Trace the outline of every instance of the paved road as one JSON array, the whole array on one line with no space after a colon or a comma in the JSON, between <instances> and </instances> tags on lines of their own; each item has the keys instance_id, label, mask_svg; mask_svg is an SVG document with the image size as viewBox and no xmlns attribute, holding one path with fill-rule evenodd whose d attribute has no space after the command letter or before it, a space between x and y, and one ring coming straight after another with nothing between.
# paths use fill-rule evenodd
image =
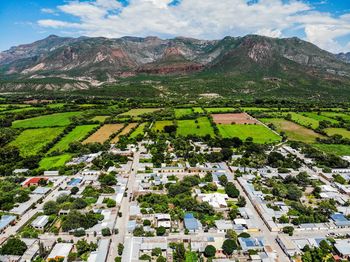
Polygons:
<instances>
[{"instance_id":1,"label":"paved road","mask_svg":"<svg viewBox=\"0 0 350 262\"><path fill-rule=\"evenodd\" d=\"M122 217L118 217L116 222L115 227L120 232L116 235L112 235L111 240L112 240L107 261L109 262L113 262L115 257L118 256L117 249L118 244L120 243L124 244L126 233L127 235L127 226L131 201L129 200L134 188L136 176L139 165L139 152L134 152L132 167L131 171L128 178L127 189L127 197L123 197L119 210L122 214Z\"/></svg>"},{"instance_id":2,"label":"paved road","mask_svg":"<svg viewBox=\"0 0 350 262\"><path fill-rule=\"evenodd\" d=\"M286 255L276 241L277 232L271 232L267 227L262 219L256 210L241 186L237 181L238 180L234 180L234 183L238 190L239 189L240 193L246 200L246 207L250 209L253 212L255 221L257 222L256 227L260 229L261 232L255 233L251 233L251 235L256 236L263 236L265 240L267 245L271 246L273 250L277 253L278 259L278 261L284 262L285 261L289 261L288 257ZM226 171L230 173L231 173L231 170L229 169L227 165L226 166Z\"/></svg>"},{"instance_id":3,"label":"paved road","mask_svg":"<svg viewBox=\"0 0 350 262\"><path fill-rule=\"evenodd\" d=\"M4 231L2 235L1 242L3 242L10 236L16 234L19 229L24 225L35 215L41 210L42 210L44 205L47 201L53 200L57 197L58 190L62 185L65 186L68 180L67 177L59 177L60 180L57 183L52 190L41 202L41 203L36 204L36 206L34 209L30 209L20 217L20 218L14 226L9 227Z\"/></svg>"}]
</instances>

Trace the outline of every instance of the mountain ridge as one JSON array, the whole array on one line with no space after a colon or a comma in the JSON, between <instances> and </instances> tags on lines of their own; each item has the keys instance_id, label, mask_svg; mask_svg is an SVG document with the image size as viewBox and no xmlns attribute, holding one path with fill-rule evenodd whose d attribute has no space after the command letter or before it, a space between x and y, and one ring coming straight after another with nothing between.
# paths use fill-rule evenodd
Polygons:
<instances>
[{"instance_id":1,"label":"mountain ridge","mask_svg":"<svg viewBox=\"0 0 350 262\"><path fill-rule=\"evenodd\" d=\"M86 89L92 86L100 86L107 83L115 83L124 79L140 75L147 76L176 76L186 75L194 78L205 75L222 75L223 79L237 78L242 79L247 83L257 82L262 83L269 81L280 87L290 88L307 82L306 86L314 85L321 90L325 88L335 89L339 85L350 91L350 64L346 58L350 54L333 54L319 48L315 45L295 37L289 38L273 38L256 35L249 35L242 37L234 37L228 36L218 40L204 40L182 37L178 37L171 39L163 39L151 36L145 38L128 36L117 38L91 37L82 37L74 38L51 35L46 38L32 43L15 47L0 53L0 78L7 81L5 85L0 86L1 90L11 89L11 81L27 81L35 79L66 79L70 83L65 83L63 89ZM83 83L79 85L72 85L71 79ZM62 89L52 84L48 89ZM20 88L26 88L24 83ZM41 85L39 89L47 87Z\"/></svg>"}]
</instances>

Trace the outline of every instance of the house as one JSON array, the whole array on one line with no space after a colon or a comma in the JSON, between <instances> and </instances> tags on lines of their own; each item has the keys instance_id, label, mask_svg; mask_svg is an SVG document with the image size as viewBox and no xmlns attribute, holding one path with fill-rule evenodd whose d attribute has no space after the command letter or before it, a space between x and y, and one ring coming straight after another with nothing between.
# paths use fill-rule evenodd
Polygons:
<instances>
[{"instance_id":1,"label":"house","mask_svg":"<svg viewBox=\"0 0 350 262\"><path fill-rule=\"evenodd\" d=\"M87 261L90 262L106 262L107 260L111 240L109 239L101 239L98 244L98 247L96 251L92 252L91 253Z\"/></svg>"},{"instance_id":2,"label":"house","mask_svg":"<svg viewBox=\"0 0 350 262\"><path fill-rule=\"evenodd\" d=\"M50 191L50 188L46 187L37 187L32 193L32 194L45 195Z\"/></svg>"},{"instance_id":3,"label":"house","mask_svg":"<svg viewBox=\"0 0 350 262\"><path fill-rule=\"evenodd\" d=\"M216 220L215 223L215 225L219 233L225 233L230 229L234 229L234 223L233 225L232 221L228 220Z\"/></svg>"},{"instance_id":4,"label":"house","mask_svg":"<svg viewBox=\"0 0 350 262\"><path fill-rule=\"evenodd\" d=\"M56 261L60 259L66 260L73 247L73 244L69 243L57 243L51 251L47 258L47 261L55 260Z\"/></svg>"},{"instance_id":5,"label":"house","mask_svg":"<svg viewBox=\"0 0 350 262\"><path fill-rule=\"evenodd\" d=\"M197 232L202 229L202 223L201 225L200 221L195 218L194 217L192 213L185 213L184 218L184 223L185 227L188 231L192 233Z\"/></svg>"},{"instance_id":6,"label":"house","mask_svg":"<svg viewBox=\"0 0 350 262\"><path fill-rule=\"evenodd\" d=\"M13 170L13 175L16 175L28 173L29 169L17 169Z\"/></svg>"},{"instance_id":7,"label":"house","mask_svg":"<svg viewBox=\"0 0 350 262\"><path fill-rule=\"evenodd\" d=\"M59 175L59 171L44 171L44 176L58 176Z\"/></svg>"},{"instance_id":8,"label":"house","mask_svg":"<svg viewBox=\"0 0 350 262\"><path fill-rule=\"evenodd\" d=\"M350 240L348 239L343 239L341 240L337 240L334 246L336 250L341 257L345 259L350 259Z\"/></svg>"},{"instance_id":9,"label":"house","mask_svg":"<svg viewBox=\"0 0 350 262\"><path fill-rule=\"evenodd\" d=\"M43 216L38 216L31 224L31 226L35 228L36 229L40 230L44 230L45 226L47 225L49 221L49 217L46 215L41 215Z\"/></svg>"},{"instance_id":10,"label":"house","mask_svg":"<svg viewBox=\"0 0 350 262\"><path fill-rule=\"evenodd\" d=\"M241 246L243 251L256 250L263 250L264 248L264 241L263 237L251 238L253 237L247 238L245 238L239 237L238 240Z\"/></svg>"},{"instance_id":11,"label":"house","mask_svg":"<svg viewBox=\"0 0 350 262\"><path fill-rule=\"evenodd\" d=\"M29 187L33 185L36 186L40 185L39 184L42 180L46 181L49 179L45 177L32 177L34 178L29 178L25 180L22 184L23 187Z\"/></svg>"},{"instance_id":12,"label":"house","mask_svg":"<svg viewBox=\"0 0 350 262\"><path fill-rule=\"evenodd\" d=\"M16 219L16 216L8 215L2 215L1 219L0 220L0 233L4 231L9 225L13 224Z\"/></svg>"},{"instance_id":13,"label":"house","mask_svg":"<svg viewBox=\"0 0 350 262\"><path fill-rule=\"evenodd\" d=\"M339 213L335 213L330 216L334 223L338 228L343 228L350 227L350 220L347 219L343 214Z\"/></svg>"},{"instance_id":14,"label":"house","mask_svg":"<svg viewBox=\"0 0 350 262\"><path fill-rule=\"evenodd\" d=\"M157 227L160 227L161 226L165 228L171 228L171 218L169 214L156 214L155 216L157 223Z\"/></svg>"},{"instance_id":15,"label":"house","mask_svg":"<svg viewBox=\"0 0 350 262\"><path fill-rule=\"evenodd\" d=\"M201 194L197 196L204 202L206 202L211 206L218 209L221 208L226 208L227 206L226 200L228 200L228 196L227 194L214 193L210 194Z\"/></svg>"},{"instance_id":16,"label":"house","mask_svg":"<svg viewBox=\"0 0 350 262\"><path fill-rule=\"evenodd\" d=\"M290 257L292 257L297 254L298 254L299 250L295 244L295 243L290 240L290 238L284 235L278 235L276 239L276 240L284 252L284 253Z\"/></svg>"}]
</instances>

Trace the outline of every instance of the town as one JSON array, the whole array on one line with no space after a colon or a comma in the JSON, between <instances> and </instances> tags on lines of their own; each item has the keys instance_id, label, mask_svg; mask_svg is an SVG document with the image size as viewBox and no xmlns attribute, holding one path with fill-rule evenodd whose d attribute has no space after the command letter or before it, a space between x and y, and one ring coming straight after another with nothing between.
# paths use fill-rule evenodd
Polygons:
<instances>
[{"instance_id":1,"label":"town","mask_svg":"<svg viewBox=\"0 0 350 262\"><path fill-rule=\"evenodd\" d=\"M347 261L350 257L350 168L348 155L334 154L320 148L344 146L350 133L346 129L350 116L347 112L329 109L316 113L312 111L305 113L290 109L248 107L238 110L232 107L207 107L197 106L171 109L151 108L118 109L117 117L100 113L105 105L75 105L70 109L67 105L43 102L43 114L36 100L35 106L12 106L8 112L10 127L3 127L8 133L5 144L1 162L5 166L0 187L0 206L1 210L0 231L0 261L86 261L91 262L114 261L265 261ZM20 119L17 115L22 109L26 112Z\"/></svg>"}]
</instances>

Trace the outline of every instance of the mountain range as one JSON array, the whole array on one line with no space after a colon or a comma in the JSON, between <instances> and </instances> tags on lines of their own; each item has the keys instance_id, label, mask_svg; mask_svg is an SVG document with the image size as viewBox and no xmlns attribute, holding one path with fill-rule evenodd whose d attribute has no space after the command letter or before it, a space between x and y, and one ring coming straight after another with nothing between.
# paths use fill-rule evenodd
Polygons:
<instances>
[{"instance_id":1,"label":"mountain range","mask_svg":"<svg viewBox=\"0 0 350 262\"><path fill-rule=\"evenodd\" d=\"M260 91L278 94L282 89L284 93L289 89L294 94L300 89L311 90L320 98L329 92L333 93L350 92L350 53L332 54L298 38L272 38L256 35L249 35L242 37L226 37L220 40L200 40L191 38L179 37L172 39L161 39L157 37L125 37L114 39L99 37L85 37L73 38L52 35L44 39L28 44L13 47L6 51L0 53L0 89L5 90L30 88L63 90L70 89L87 89L120 83L142 77L142 81L156 78L160 81L174 79L174 83L179 82L179 90L183 78L196 81L196 93L206 93L215 92L221 95L230 85L233 93L243 92L248 94ZM225 82L223 89L214 88L210 90L211 84L201 83L202 89L198 86L199 80L211 79L210 76L217 81ZM167 92L172 93L176 92L176 86L162 83L163 94ZM156 90L160 91L160 86L152 85Z\"/></svg>"}]
</instances>

